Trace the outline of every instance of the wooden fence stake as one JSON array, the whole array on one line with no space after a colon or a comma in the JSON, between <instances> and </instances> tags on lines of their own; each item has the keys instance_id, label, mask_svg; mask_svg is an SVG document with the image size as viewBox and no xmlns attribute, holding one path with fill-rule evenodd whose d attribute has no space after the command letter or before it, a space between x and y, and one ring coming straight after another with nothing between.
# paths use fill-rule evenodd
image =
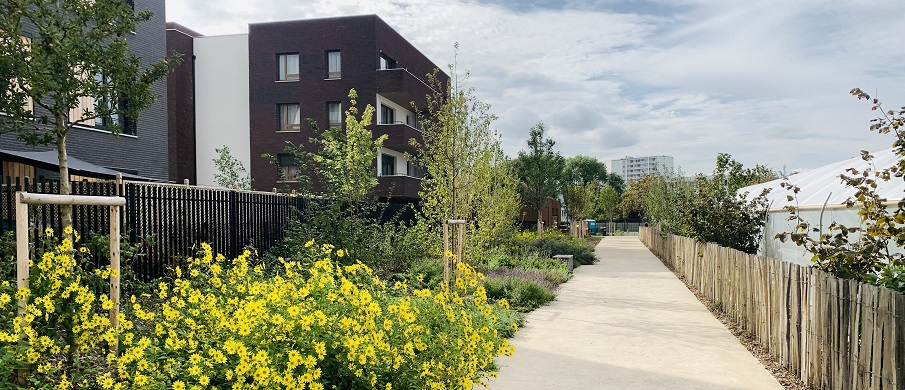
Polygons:
<instances>
[{"instance_id":1,"label":"wooden fence stake","mask_svg":"<svg viewBox=\"0 0 905 390\"><path fill-rule=\"evenodd\" d=\"M23 201L23 197L21 193L17 193L16 198L16 237L17 259L17 289L28 288L29 272L29 235L28 237L29 229L28 204ZM18 300L18 314L20 317L24 332L25 318L27 303L27 297ZM20 334L24 338L24 333Z\"/></svg>"}]
</instances>

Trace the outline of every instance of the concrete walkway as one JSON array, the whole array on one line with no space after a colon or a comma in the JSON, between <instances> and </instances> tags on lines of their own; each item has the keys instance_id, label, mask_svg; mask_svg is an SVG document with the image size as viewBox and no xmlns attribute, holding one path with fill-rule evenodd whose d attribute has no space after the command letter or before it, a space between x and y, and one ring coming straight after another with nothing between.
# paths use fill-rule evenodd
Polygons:
<instances>
[{"instance_id":1,"label":"concrete walkway","mask_svg":"<svg viewBox=\"0 0 905 390\"><path fill-rule=\"evenodd\" d=\"M773 377L737 340L635 236L604 238L596 249L600 263L577 268L573 279L563 285L555 301L529 314L525 325L512 341L516 349L513 358L499 357L499 378L490 382L490 390L523 389L783 389Z\"/></svg>"}]
</instances>

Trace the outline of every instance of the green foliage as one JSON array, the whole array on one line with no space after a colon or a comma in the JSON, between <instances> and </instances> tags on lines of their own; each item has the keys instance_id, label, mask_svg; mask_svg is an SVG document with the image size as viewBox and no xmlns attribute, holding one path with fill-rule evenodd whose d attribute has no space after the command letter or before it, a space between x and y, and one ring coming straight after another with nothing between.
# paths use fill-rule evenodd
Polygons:
<instances>
[{"instance_id":1,"label":"green foliage","mask_svg":"<svg viewBox=\"0 0 905 390\"><path fill-rule=\"evenodd\" d=\"M597 183L602 185L608 181L609 177L605 164L592 157L580 155L576 155L565 160L563 174L563 183L566 185L579 186L583 186L589 183Z\"/></svg>"},{"instance_id":2,"label":"green foliage","mask_svg":"<svg viewBox=\"0 0 905 390\"><path fill-rule=\"evenodd\" d=\"M419 145L412 140L419 153L413 158L428 174L422 180L421 196L423 205L420 217L424 226L439 226L443 219L464 219L468 221L466 236L468 241L466 246L470 253L478 252L506 239L514 230L514 223L520 203L510 165L501 149L499 135L491 130L490 126L496 118L489 110L490 106L475 97L473 89L460 87L467 79L459 81L456 64L450 66L452 81L444 86L434 74L428 77L436 94L427 97L429 110L422 123L425 144ZM434 235L431 241L434 248L440 248L440 236Z\"/></svg>"},{"instance_id":3,"label":"green foliage","mask_svg":"<svg viewBox=\"0 0 905 390\"><path fill-rule=\"evenodd\" d=\"M150 19L152 13L148 11L135 12L126 2L119 0L71 1L45 0L24 0L0 2L0 80L4 80L0 102L0 132L12 132L29 145L44 145L55 143L58 152L61 194L70 195L66 138L71 127L99 118L108 118L120 115L135 119L155 101L154 85L165 78L171 65L180 59L176 56L153 63L143 63L142 59L129 51L126 37L131 36L139 24ZM82 118L69 121L70 110L77 107L81 96L96 97L94 108L83 111ZM39 32L29 43L21 39L23 25L35 25ZM62 225L71 226L71 207L63 207ZM113 120L109 131L116 133L120 131L120 124Z\"/></svg>"},{"instance_id":4,"label":"green foliage","mask_svg":"<svg viewBox=\"0 0 905 390\"><path fill-rule=\"evenodd\" d=\"M442 260L433 258L423 258L413 262L410 268L406 273L398 275L399 278L407 282L409 286L415 289L436 289L444 282L444 270Z\"/></svg>"},{"instance_id":5,"label":"green foliage","mask_svg":"<svg viewBox=\"0 0 905 390\"><path fill-rule=\"evenodd\" d=\"M555 296L549 288L534 280L521 277L509 276L489 276L484 281L484 286L487 292L488 298L497 300L506 299L513 309L524 312L531 311L553 300Z\"/></svg>"},{"instance_id":6,"label":"green foliage","mask_svg":"<svg viewBox=\"0 0 905 390\"><path fill-rule=\"evenodd\" d=\"M557 234L544 235L543 237L531 241L526 244L526 247L537 252L546 257L551 257L555 255L572 255L575 263L581 265L588 265L596 263L598 261L594 253L594 249L586 240L565 235Z\"/></svg>"},{"instance_id":7,"label":"green foliage","mask_svg":"<svg viewBox=\"0 0 905 390\"><path fill-rule=\"evenodd\" d=\"M690 237L703 242L710 242L749 253L757 253L767 208L765 191L749 202L745 194L737 192L740 186L746 186L768 178L764 173L770 171L761 165L749 170L726 154L719 154L712 176L698 175L691 180L672 172L661 175L649 175L634 183L623 195L623 207L628 210L641 210L647 220L658 224L662 232Z\"/></svg>"},{"instance_id":8,"label":"green foliage","mask_svg":"<svg viewBox=\"0 0 905 390\"><path fill-rule=\"evenodd\" d=\"M850 167L840 177L843 183L856 191L845 203L848 208L858 208L859 226L847 226L835 221L829 226L828 232L816 238L809 236L811 225L799 215L797 207L793 206L786 207L790 214L789 220L796 224L792 232L779 233L776 237L784 241L790 239L810 252L816 267L842 278L850 278L888 287L905 293L905 254L902 249L905 245L905 201L890 206L876 191L879 182L905 178L905 107L895 110L884 111L881 102L856 88L851 91L852 95L871 102L871 110L880 112L880 117L873 120L870 129L881 134L894 134L893 148L898 158L894 165L880 169L873 165L874 156L866 151L861 151L861 158L871 166L861 171ZM790 182L786 182L782 185L797 195L799 189ZM793 200L795 196L790 194L789 201Z\"/></svg>"},{"instance_id":9,"label":"green foliage","mask_svg":"<svg viewBox=\"0 0 905 390\"><path fill-rule=\"evenodd\" d=\"M738 192L739 186L746 186L759 178L758 173L763 167L759 166L753 169L744 169L727 154L719 154L717 162L717 166L710 178L698 174L694 181L690 193L681 203L684 226L683 230L688 236L703 242L710 242L749 253L757 253L768 206L766 199L767 189L749 202L744 194Z\"/></svg>"},{"instance_id":10,"label":"green foliage","mask_svg":"<svg viewBox=\"0 0 905 390\"><path fill-rule=\"evenodd\" d=\"M507 308L496 305L494 308L494 315L496 319L494 326L500 336L504 338L510 338L514 336L516 332L524 323L524 315L517 311L510 308Z\"/></svg>"},{"instance_id":11,"label":"green foliage","mask_svg":"<svg viewBox=\"0 0 905 390\"><path fill-rule=\"evenodd\" d=\"M317 146L318 151L311 156L316 168L317 173L324 187L324 194L329 197L353 201L363 200L377 184L377 177L373 162L387 137L386 134L374 140L370 128L375 109L370 105L366 106L359 119L356 105L357 93L353 88L349 93L350 107L346 112L345 128L329 128L320 133L319 137L312 138L311 142Z\"/></svg>"},{"instance_id":12,"label":"green foliage","mask_svg":"<svg viewBox=\"0 0 905 390\"><path fill-rule=\"evenodd\" d=\"M594 206L594 201L597 195L598 189L598 183L594 182L590 182L583 185L570 185L565 187L563 191L563 199L569 216L572 220L573 232L578 225L579 221L583 220L592 215Z\"/></svg>"},{"instance_id":13,"label":"green foliage","mask_svg":"<svg viewBox=\"0 0 905 390\"><path fill-rule=\"evenodd\" d=\"M298 191L303 194L311 194L313 180L307 173L313 168L317 182L323 187L318 194L330 198L356 202L365 200L378 183L377 176L373 162L386 138L385 135L374 139L370 128L375 110L369 103L360 115L356 106L357 92L353 89L349 91L349 107L345 113L345 124L344 128L334 127L321 131L316 122L308 119L315 136L308 140L316 152L308 152L305 146L287 141L282 152L292 157L296 169L293 177L287 177L280 162L276 156L266 153L261 156L277 169L278 180L286 183L287 187Z\"/></svg>"},{"instance_id":14,"label":"green foliage","mask_svg":"<svg viewBox=\"0 0 905 390\"><path fill-rule=\"evenodd\" d=\"M35 243L36 257L31 260L29 289L17 289L14 274L0 275L0 363L0 378L7 388L51 388L66 381L70 383L93 379L98 373L115 369L105 358L108 345L114 341L117 333L111 326L105 311L113 305L107 298L109 267L98 269L91 266L90 251L84 247L73 247L73 241L68 238L61 239L54 237L50 228ZM17 298L26 299L27 315L18 317ZM26 336L20 341L20 329Z\"/></svg>"},{"instance_id":15,"label":"green foliage","mask_svg":"<svg viewBox=\"0 0 905 390\"><path fill-rule=\"evenodd\" d=\"M276 262L278 257L299 261L296 257L304 250L310 241L323 242L332 242L335 247L349 254L343 258L348 265L357 260L374 269L380 274L387 275L404 271L417 261L427 255L427 248L424 242L427 236L421 228L408 226L394 219L383 223L378 217L386 212L386 204L354 203L320 200L312 200L306 208L298 212L297 218L291 220L283 240L264 255L265 259L272 264Z\"/></svg>"},{"instance_id":16,"label":"green foliage","mask_svg":"<svg viewBox=\"0 0 905 390\"><path fill-rule=\"evenodd\" d=\"M604 219L608 221L612 221L618 217L621 211L619 205L621 197L617 190L611 186L606 185L598 192L595 204L594 214L598 216L598 219Z\"/></svg>"},{"instance_id":17,"label":"green foliage","mask_svg":"<svg viewBox=\"0 0 905 390\"><path fill-rule=\"evenodd\" d=\"M549 200L557 198L561 192L562 184L562 173L565 167L565 160L559 153L552 150L556 142L552 139L543 137L546 130L544 123L540 122L531 129L527 143L529 148L528 152L520 151L518 156L514 161L515 172L520 184L522 199L526 205L539 212L545 206ZM538 220L538 233L542 233L543 228L539 217Z\"/></svg>"},{"instance_id":18,"label":"green foliage","mask_svg":"<svg viewBox=\"0 0 905 390\"><path fill-rule=\"evenodd\" d=\"M236 188L244 190L251 190L251 179L248 172L242 163L232 155L228 146L225 145L221 148L216 148L217 157L213 161L218 172L214 174L215 181L218 186L228 188Z\"/></svg>"}]
</instances>

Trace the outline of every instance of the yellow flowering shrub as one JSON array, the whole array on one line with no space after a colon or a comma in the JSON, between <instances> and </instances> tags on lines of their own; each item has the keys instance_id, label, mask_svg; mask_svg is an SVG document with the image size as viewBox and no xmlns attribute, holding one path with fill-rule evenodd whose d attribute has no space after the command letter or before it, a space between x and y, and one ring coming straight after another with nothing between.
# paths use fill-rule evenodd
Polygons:
<instances>
[{"instance_id":1,"label":"yellow flowering shrub","mask_svg":"<svg viewBox=\"0 0 905 390\"><path fill-rule=\"evenodd\" d=\"M312 241L305 247L312 267L304 269L296 262L280 260L280 270L265 270L250 263L248 252L232 260L213 255L210 245L203 244L203 256L189 260L186 270L176 269L177 277L170 283L161 283L154 297L161 302L153 311L135 303L132 308L138 326L134 337L117 360L118 381L103 382L108 378L99 378L101 387L145 389L198 389L211 387L238 389L325 389L468 389L491 374L494 356L512 353L512 347L494 330L494 311L477 279L483 277L464 264L459 267L460 280L449 291L411 290L401 281L389 287L362 264L339 266L336 258L345 255L330 245L315 245Z\"/></svg>"},{"instance_id":2,"label":"yellow flowering shrub","mask_svg":"<svg viewBox=\"0 0 905 390\"><path fill-rule=\"evenodd\" d=\"M112 272L108 269L87 273L79 265L81 250L73 250L73 242L69 239L53 239L53 229L47 229L44 238L37 246L40 258L30 261L29 288L17 289L14 280L0 280L0 380L12 385L34 388L53 387L58 388L93 387L93 372L103 371L107 365L108 348L120 333L129 329L133 324L121 316L120 329L112 329L107 312L113 305L104 291L97 293L94 286L103 285ZM21 297L27 299L25 318L18 316L18 302ZM78 234L68 228L64 231L78 240Z\"/></svg>"},{"instance_id":3,"label":"yellow flowering shrub","mask_svg":"<svg viewBox=\"0 0 905 390\"><path fill-rule=\"evenodd\" d=\"M458 277L448 290L411 289L403 280L389 287L364 264L339 265L346 252L329 245L306 244L303 262L279 260L279 269L265 270L263 264L256 264L248 251L232 260L215 254L210 246L202 243L202 253L174 271L174 279L158 283L153 294L132 295L123 301L118 329L112 329L106 313L112 305L105 289L111 270L84 271L69 239L46 241L55 245L31 263L30 289L17 290L13 280L0 281L0 383L2 388L183 389L467 389L493 375L494 357L514 351L497 329L500 321L479 280L484 277L465 264L459 264ZM17 313L17 297L27 297L28 305L24 323ZM109 345L118 340L119 352L109 353ZM505 308L506 301L494 304Z\"/></svg>"}]
</instances>

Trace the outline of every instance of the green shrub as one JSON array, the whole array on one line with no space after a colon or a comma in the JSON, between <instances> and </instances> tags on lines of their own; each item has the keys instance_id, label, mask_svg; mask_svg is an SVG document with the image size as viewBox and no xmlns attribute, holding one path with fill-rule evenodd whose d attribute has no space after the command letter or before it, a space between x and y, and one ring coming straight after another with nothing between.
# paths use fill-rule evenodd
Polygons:
<instances>
[{"instance_id":1,"label":"green shrub","mask_svg":"<svg viewBox=\"0 0 905 390\"><path fill-rule=\"evenodd\" d=\"M560 264L560 268L534 269L526 269L541 275L546 280L554 286L558 286L566 282L571 279L572 275L565 267L565 265L556 261Z\"/></svg>"},{"instance_id":2,"label":"green shrub","mask_svg":"<svg viewBox=\"0 0 905 390\"><path fill-rule=\"evenodd\" d=\"M508 270L503 272L495 271L485 278L484 283L488 298L499 300L505 298L513 309L524 312L531 311L555 299L553 292L554 287L541 276L527 271L519 270Z\"/></svg>"},{"instance_id":3,"label":"green shrub","mask_svg":"<svg viewBox=\"0 0 905 390\"><path fill-rule=\"evenodd\" d=\"M311 240L334 243L335 247L344 250L349 255L342 260L347 264L359 261L369 266L382 276L388 276L406 271L414 262L427 256L426 239L424 232L420 229L395 220L384 223L376 217L385 212L385 205L360 203L351 206L335 202L312 201L305 209L299 212L298 218L290 222L284 239L268 251L264 256L264 261L270 266L277 265L279 257L289 260L304 261L298 254L304 252L305 244Z\"/></svg>"},{"instance_id":4,"label":"green shrub","mask_svg":"<svg viewBox=\"0 0 905 390\"><path fill-rule=\"evenodd\" d=\"M407 282L410 287L416 289L434 289L444 282L444 269L442 259L427 258L414 261L409 270L405 273L396 275L395 279Z\"/></svg>"},{"instance_id":5,"label":"green shrub","mask_svg":"<svg viewBox=\"0 0 905 390\"><path fill-rule=\"evenodd\" d=\"M584 265L594 264L597 260L594 254L594 248L585 240L562 235L558 237L554 236L546 236L528 243L528 247L534 249L540 254L549 257L556 255L572 255L574 260L577 264Z\"/></svg>"},{"instance_id":6,"label":"green shrub","mask_svg":"<svg viewBox=\"0 0 905 390\"><path fill-rule=\"evenodd\" d=\"M499 305L494 305L494 315L496 319L494 326L500 336L504 338L510 338L514 336L517 331L524 323L524 315L514 309L503 307Z\"/></svg>"}]
</instances>

